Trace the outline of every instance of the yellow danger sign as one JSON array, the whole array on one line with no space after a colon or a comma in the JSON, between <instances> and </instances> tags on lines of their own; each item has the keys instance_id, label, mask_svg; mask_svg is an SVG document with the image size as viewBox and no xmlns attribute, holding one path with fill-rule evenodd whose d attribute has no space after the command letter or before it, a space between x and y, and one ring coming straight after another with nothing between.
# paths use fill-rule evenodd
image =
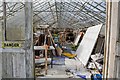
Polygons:
<instances>
[{"instance_id":1,"label":"yellow danger sign","mask_svg":"<svg viewBox=\"0 0 120 80\"><path fill-rule=\"evenodd\" d=\"M3 48L20 48L21 46L21 44L17 42L3 42L2 45Z\"/></svg>"}]
</instances>

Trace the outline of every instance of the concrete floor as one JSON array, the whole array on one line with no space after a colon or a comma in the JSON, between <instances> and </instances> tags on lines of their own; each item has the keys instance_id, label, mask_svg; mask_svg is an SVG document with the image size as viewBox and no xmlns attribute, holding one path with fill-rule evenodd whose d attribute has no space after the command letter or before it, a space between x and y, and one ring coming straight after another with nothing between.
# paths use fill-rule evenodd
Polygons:
<instances>
[{"instance_id":1,"label":"concrete floor","mask_svg":"<svg viewBox=\"0 0 120 80\"><path fill-rule=\"evenodd\" d=\"M72 75L67 75L66 71L65 73L66 67L65 65L53 65L53 68L48 68L48 72L46 76L45 74L44 78L67 78L74 76L71 74ZM39 78L43 78L43 77L37 77ZM44 72L43 71L43 73L44 73Z\"/></svg>"},{"instance_id":2,"label":"concrete floor","mask_svg":"<svg viewBox=\"0 0 120 80\"><path fill-rule=\"evenodd\" d=\"M66 62L65 65L53 65L53 67L52 69L50 65L48 68L48 72L47 75L46 75L43 77L36 77L39 78L81 78L75 75L78 75L76 74L84 75L87 77L85 78L90 78L91 74L89 71L87 71L84 67L83 68L81 64L81 67L79 64L76 68L77 63L78 64L77 60L76 63L75 60L72 60L70 59L71 60L67 59L65 60L69 60L64 62ZM66 72L67 69L71 70L71 72ZM43 74L46 72L44 71L41 73ZM73 62L71 61L75 61Z\"/></svg>"}]
</instances>

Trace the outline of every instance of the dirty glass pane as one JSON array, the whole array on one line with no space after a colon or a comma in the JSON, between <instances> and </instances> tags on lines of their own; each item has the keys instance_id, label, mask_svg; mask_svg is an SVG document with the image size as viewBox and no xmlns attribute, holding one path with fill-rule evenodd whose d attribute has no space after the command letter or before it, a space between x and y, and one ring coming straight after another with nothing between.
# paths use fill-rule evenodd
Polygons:
<instances>
[{"instance_id":1,"label":"dirty glass pane","mask_svg":"<svg viewBox=\"0 0 120 80\"><path fill-rule=\"evenodd\" d=\"M6 38L8 41L15 40L19 40L17 41L22 40L24 40L25 36L25 19L24 4L22 3L13 3L11 2L6 4L7 9L6 12L7 10L7 15L6 16L8 17L6 23Z\"/></svg>"}]
</instances>

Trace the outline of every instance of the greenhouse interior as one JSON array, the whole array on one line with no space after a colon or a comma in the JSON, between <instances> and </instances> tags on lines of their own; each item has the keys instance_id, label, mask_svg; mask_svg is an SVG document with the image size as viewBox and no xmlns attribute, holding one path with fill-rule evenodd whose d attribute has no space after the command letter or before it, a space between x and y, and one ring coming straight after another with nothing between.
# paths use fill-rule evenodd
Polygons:
<instances>
[{"instance_id":1,"label":"greenhouse interior","mask_svg":"<svg viewBox=\"0 0 120 80\"><path fill-rule=\"evenodd\" d=\"M120 55L119 51L120 43L119 34L120 30L119 26L120 26L119 22L120 18L119 11L120 5L119 1L109 0L51 0L1 0L0 3L0 79L14 79L24 78L41 79L60 78L58 79L64 78L73 79L75 78L80 79L84 79L99 80L111 78L120 78Z\"/></svg>"}]
</instances>

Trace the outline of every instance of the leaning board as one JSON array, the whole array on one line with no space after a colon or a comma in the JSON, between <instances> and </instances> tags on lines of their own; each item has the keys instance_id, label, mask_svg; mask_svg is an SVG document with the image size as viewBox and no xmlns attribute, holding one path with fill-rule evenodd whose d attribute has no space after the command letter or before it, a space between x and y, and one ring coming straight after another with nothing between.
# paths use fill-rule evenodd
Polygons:
<instances>
[{"instance_id":1,"label":"leaning board","mask_svg":"<svg viewBox=\"0 0 120 80\"><path fill-rule=\"evenodd\" d=\"M81 36L80 33L79 33L76 38L74 42L74 45L77 45L79 41Z\"/></svg>"},{"instance_id":2,"label":"leaning board","mask_svg":"<svg viewBox=\"0 0 120 80\"><path fill-rule=\"evenodd\" d=\"M102 24L101 24L99 25L98 25L88 28L79 46L76 52L77 56L77 58L81 61L84 66L86 66L92 52L97 40L99 34L102 27Z\"/></svg>"}]
</instances>

